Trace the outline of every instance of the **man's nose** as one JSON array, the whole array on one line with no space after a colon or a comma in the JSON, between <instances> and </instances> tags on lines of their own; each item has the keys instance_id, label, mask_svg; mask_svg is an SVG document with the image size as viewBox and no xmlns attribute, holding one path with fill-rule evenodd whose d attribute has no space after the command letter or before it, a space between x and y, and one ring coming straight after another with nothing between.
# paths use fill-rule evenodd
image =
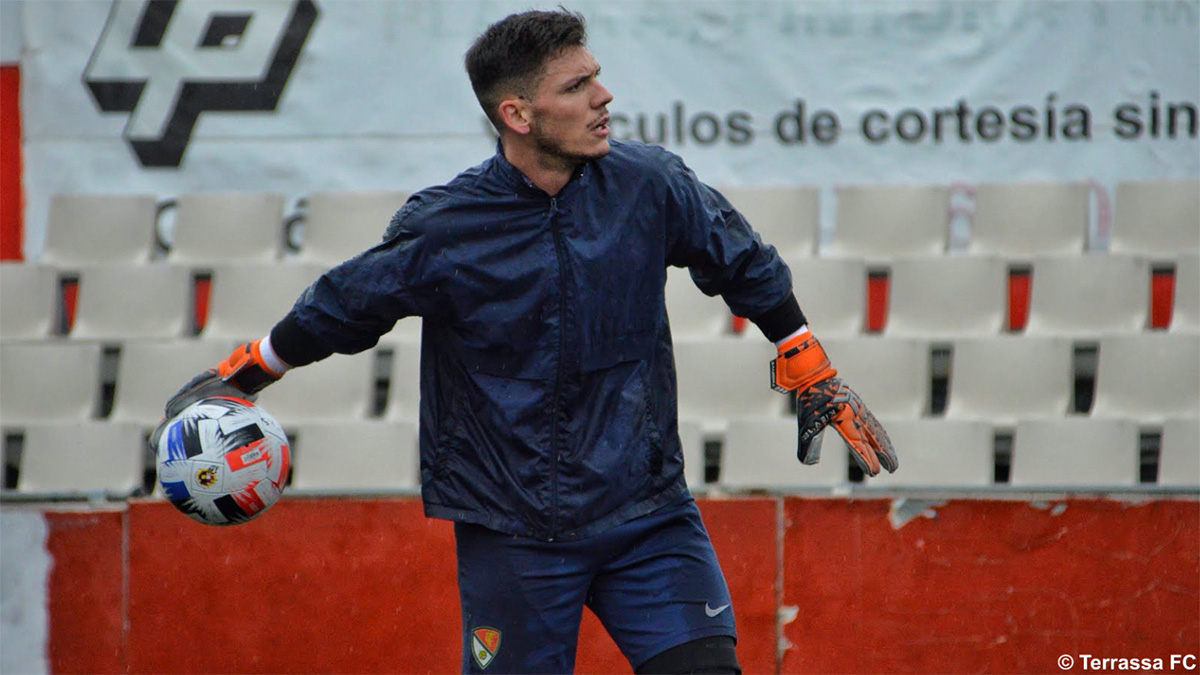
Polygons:
<instances>
[{"instance_id":1,"label":"man's nose","mask_svg":"<svg viewBox=\"0 0 1200 675\"><path fill-rule=\"evenodd\" d=\"M612 101L614 97L608 89L604 85L597 81L596 82L596 95L593 107L599 108L605 106Z\"/></svg>"}]
</instances>

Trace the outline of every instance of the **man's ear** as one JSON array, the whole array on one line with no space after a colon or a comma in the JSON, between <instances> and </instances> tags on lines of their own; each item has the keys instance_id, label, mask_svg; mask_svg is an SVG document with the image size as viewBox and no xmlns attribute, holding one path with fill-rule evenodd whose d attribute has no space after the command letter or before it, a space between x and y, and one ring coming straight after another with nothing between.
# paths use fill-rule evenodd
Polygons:
<instances>
[{"instance_id":1,"label":"man's ear","mask_svg":"<svg viewBox=\"0 0 1200 675\"><path fill-rule=\"evenodd\" d=\"M500 101L498 108L500 117L504 124L515 133L522 135L529 134L531 124L529 106L525 100L516 96Z\"/></svg>"}]
</instances>

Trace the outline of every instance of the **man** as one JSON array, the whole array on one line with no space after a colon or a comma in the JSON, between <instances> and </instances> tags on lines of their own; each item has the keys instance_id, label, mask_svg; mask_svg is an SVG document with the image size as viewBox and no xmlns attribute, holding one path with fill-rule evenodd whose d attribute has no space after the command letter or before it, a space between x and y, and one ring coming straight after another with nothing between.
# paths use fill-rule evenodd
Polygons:
<instances>
[{"instance_id":1,"label":"man","mask_svg":"<svg viewBox=\"0 0 1200 675\"><path fill-rule=\"evenodd\" d=\"M838 380L792 294L789 270L720 194L698 181L680 158L658 147L609 141L607 104L614 98L598 79L600 67L586 47L583 18L565 11L517 13L489 27L468 50L465 61L474 91L500 136L496 155L447 183L418 192L396 213L381 243L319 277L266 337L238 348L226 361L187 384L167 405L168 419L193 400L225 391L253 395L294 366L369 348L402 317L423 316L420 421L422 495L427 515L454 520L462 611L464 672L572 672L583 605L593 610L638 673L738 673L732 602L699 513L684 481L676 409L676 380L663 293L667 266L688 266L697 285L754 322L778 347L773 386L798 393L800 460L816 463L820 431L831 423L849 442L866 474L898 466L887 435L855 394Z\"/></svg>"}]
</instances>

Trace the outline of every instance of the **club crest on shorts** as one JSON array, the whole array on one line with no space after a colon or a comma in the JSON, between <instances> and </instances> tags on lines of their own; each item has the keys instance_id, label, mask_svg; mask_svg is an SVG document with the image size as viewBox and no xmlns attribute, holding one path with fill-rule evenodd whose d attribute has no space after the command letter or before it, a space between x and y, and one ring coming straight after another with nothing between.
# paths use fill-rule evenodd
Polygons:
<instances>
[{"instance_id":1,"label":"club crest on shorts","mask_svg":"<svg viewBox=\"0 0 1200 675\"><path fill-rule=\"evenodd\" d=\"M490 627L479 627L472 630L472 653L475 660L481 669L485 669L492 663L499 651L501 639L501 631Z\"/></svg>"}]
</instances>

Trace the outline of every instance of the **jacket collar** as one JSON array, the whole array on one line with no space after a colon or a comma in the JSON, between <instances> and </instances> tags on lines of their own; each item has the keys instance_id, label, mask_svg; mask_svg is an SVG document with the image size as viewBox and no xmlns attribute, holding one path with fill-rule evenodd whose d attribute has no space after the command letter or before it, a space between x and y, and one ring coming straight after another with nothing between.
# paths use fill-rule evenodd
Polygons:
<instances>
[{"instance_id":1,"label":"jacket collar","mask_svg":"<svg viewBox=\"0 0 1200 675\"><path fill-rule=\"evenodd\" d=\"M505 157L501 141L497 140L495 153L492 164L493 169L500 180L508 186L525 193L531 193L541 196L546 196L545 192L537 186ZM593 169L592 165L596 159L584 163L577 168L571 178L559 194L561 195L572 189L577 184L586 184L588 176Z\"/></svg>"}]
</instances>

